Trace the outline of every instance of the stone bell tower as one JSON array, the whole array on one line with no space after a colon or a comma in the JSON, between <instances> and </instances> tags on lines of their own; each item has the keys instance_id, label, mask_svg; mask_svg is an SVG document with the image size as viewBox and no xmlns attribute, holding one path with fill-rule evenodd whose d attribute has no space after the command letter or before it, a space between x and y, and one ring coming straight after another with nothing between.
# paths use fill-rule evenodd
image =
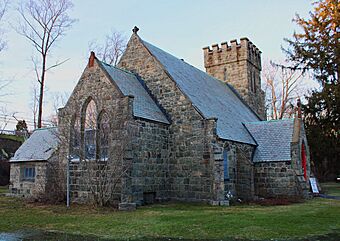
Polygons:
<instances>
[{"instance_id":1,"label":"stone bell tower","mask_svg":"<svg viewBox=\"0 0 340 241\"><path fill-rule=\"evenodd\" d=\"M230 41L230 46L226 41L220 45L216 44L212 45L212 48L208 47L203 48L204 52L204 63L207 73L222 81L230 84L234 87L253 110L258 114L260 118L264 120L266 119L265 106L264 92L261 88L261 52L248 38L241 38L239 43L235 40Z\"/></svg>"}]
</instances>

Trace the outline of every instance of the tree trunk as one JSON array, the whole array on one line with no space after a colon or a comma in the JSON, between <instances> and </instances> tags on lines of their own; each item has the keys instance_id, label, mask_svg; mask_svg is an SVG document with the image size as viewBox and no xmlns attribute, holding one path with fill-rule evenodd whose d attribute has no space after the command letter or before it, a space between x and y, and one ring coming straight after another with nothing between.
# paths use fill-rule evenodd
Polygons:
<instances>
[{"instance_id":1,"label":"tree trunk","mask_svg":"<svg viewBox=\"0 0 340 241\"><path fill-rule=\"evenodd\" d=\"M42 126L42 118L43 102L44 88L44 84L46 68L46 56L43 56L42 65L42 69L40 85L39 103L38 118L38 128L41 128Z\"/></svg>"}]
</instances>

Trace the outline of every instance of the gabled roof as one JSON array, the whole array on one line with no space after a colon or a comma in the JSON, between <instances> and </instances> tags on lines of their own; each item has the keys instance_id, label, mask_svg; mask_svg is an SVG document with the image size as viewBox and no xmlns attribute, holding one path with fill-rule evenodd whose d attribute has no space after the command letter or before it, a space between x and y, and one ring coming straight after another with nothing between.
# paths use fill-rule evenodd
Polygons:
<instances>
[{"instance_id":1,"label":"gabled roof","mask_svg":"<svg viewBox=\"0 0 340 241\"><path fill-rule=\"evenodd\" d=\"M58 146L59 140L57 134L57 128L45 128L41 129L36 129L32 134L19 148L15 153L14 157L9 162L15 162L38 161L47 161L52 155Z\"/></svg>"},{"instance_id":2,"label":"gabled roof","mask_svg":"<svg viewBox=\"0 0 340 241\"><path fill-rule=\"evenodd\" d=\"M248 122L259 121L258 117L241 99L230 86L181 60L162 50L145 41L141 40L143 44L155 58L159 61L166 71L176 83L180 89L190 100L193 104L205 118L217 118L217 134L220 138L255 145L256 143L241 122Z\"/></svg>"},{"instance_id":3,"label":"gabled roof","mask_svg":"<svg viewBox=\"0 0 340 241\"><path fill-rule=\"evenodd\" d=\"M113 81L125 96L131 95L134 96L133 108L133 112L134 116L167 124L169 124L168 120L164 114L151 97L135 75L131 73L113 66L107 64L103 62L100 62L104 68L111 78L111 81Z\"/></svg>"},{"instance_id":4,"label":"gabled roof","mask_svg":"<svg viewBox=\"0 0 340 241\"><path fill-rule=\"evenodd\" d=\"M253 161L256 162L279 161L291 161L291 145L293 133L294 125L294 119L284 119L286 120L264 121L248 123L245 123L245 125L249 131L256 141L258 145L255 151Z\"/></svg>"}]
</instances>

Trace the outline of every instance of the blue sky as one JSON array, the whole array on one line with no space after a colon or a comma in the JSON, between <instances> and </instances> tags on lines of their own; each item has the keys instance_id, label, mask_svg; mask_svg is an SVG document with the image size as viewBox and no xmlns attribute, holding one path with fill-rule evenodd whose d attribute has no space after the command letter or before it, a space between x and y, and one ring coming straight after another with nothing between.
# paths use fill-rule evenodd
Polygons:
<instances>
[{"instance_id":1,"label":"blue sky","mask_svg":"<svg viewBox=\"0 0 340 241\"><path fill-rule=\"evenodd\" d=\"M52 95L59 92L71 92L76 84L86 64L88 56L88 45L91 40L102 40L111 29L115 29L124 33L128 39L133 26L137 25L140 29L138 33L142 38L203 70L203 57L202 48L209 45L243 37L248 37L262 52L262 60L269 59L279 60L284 58L280 48L284 43L283 38L291 36L294 30L298 30L292 19L296 13L306 17L311 9L312 11L311 1L305 0L241 0L237 1L221 0L204 1L200 0L174 0L170 1L162 0L129 0L121 1L99 0L73 0L74 8L70 11L70 15L78 20L54 48L49 63L52 64L59 60L70 58L70 60L47 74L47 87L43 120L48 118L53 113L52 102ZM8 48L0 54L0 78L5 79L11 79L12 83L6 91L11 94L1 99L0 108L5 106L8 112L17 111L16 115L29 121L33 118L29 105L34 78L31 56L34 51L31 45L25 39L10 28L8 23L15 25L17 20L16 12L14 11L15 1L11 1L12 7L6 16L6 37L8 41ZM0 115L0 125L2 120Z\"/></svg>"}]
</instances>

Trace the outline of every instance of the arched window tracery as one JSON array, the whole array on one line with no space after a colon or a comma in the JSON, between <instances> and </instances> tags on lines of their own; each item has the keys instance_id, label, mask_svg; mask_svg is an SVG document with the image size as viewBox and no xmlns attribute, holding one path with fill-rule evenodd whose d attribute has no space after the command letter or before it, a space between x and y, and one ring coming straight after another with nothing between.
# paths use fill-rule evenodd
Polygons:
<instances>
[{"instance_id":1,"label":"arched window tracery","mask_svg":"<svg viewBox=\"0 0 340 241\"><path fill-rule=\"evenodd\" d=\"M70 134L69 153L72 160L107 160L109 155L109 141L110 125L110 121L108 113L103 110L98 115L97 107L95 102L90 96L85 102L79 114L75 115L71 123Z\"/></svg>"},{"instance_id":2,"label":"arched window tracery","mask_svg":"<svg viewBox=\"0 0 340 241\"><path fill-rule=\"evenodd\" d=\"M109 129L110 131L109 117L107 113L103 111L99 116L98 121L98 135L97 144L98 156L100 160L107 160L108 156L109 142Z\"/></svg>"},{"instance_id":3,"label":"arched window tracery","mask_svg":"<svg viewBox=\"0 0 340 241\"><path fill-rule=\"evenodd\" d=\"M96 159L96 142L97 120L97 108L95 103L93 99L90 99L86 106L85 112L84 110L83 112L84 116L82 118L83 121L82 126L83 142L84 150L83 154L85 159Z\"/></svg>"},{"instance_id":4,"label":"arched window tracery","mask_svg":"<svg viewBox=\"0 0 340 241\"><path fill-rule=\"evenodd\" d=\"M80 156L80 152L81 134L80 130L81 128L81 124L79 115L75 115L71 123L71 131L70 140L69 153L71 160L79 160Z\"/></svg>"}]
</instances>

